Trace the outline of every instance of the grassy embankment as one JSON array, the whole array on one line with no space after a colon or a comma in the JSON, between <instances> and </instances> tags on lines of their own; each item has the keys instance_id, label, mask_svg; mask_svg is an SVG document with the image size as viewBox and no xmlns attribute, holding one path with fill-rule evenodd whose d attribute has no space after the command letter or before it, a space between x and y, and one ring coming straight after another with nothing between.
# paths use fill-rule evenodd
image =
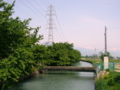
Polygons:
<instances>
[{"instance_id":1,"label":"grassy embankment","mask_svg":"<svg viewBox=\"0 0 120 90\"><path fill-rule=\"evenodd\" d=\"M84 61L89 61L93 63L91 64L100 63L103 61L99 59L81 59ZM111 62L120 63L120 60L109 60L109 62Z\"/></svg>"},{"instance_id":2,"label":"grassy embankment","mask_svg":"<svg viewBox=\"0 0 120 90\"><path fill-rule=\"evenodd\" d=\"M120 90L120 72L114 72L112 70L109 74L105 75L98 80L96 82L96 90Z\"/></svg>"},{"instance_id":3,"label":"grassy embankment","mask_svg":"<svg viewBox=\"0 0 120 90\"><path fill-rule=\"evenodd\" d=\"M118 72L110 71L109 74L105 75L98 80L96 82L96 90L120 90L120 72ZM99 59L84 59L84 61L89 61L93 63L91 64L100 63L103 61ZM111 62L120 63L120 60L109 60L109 62Z\"/></svg>"},{"instance_id":4,"label":"grassy embankment","mask_svg":"<svg viewBox=\"0 0 120 90\"><path fill-rule=\"evenodd\" d=\"M96 63L98 63L103 62L99 59L81 59L84 61L88 61L92 63L94 65Z\"/></svg>"}]
</instances>

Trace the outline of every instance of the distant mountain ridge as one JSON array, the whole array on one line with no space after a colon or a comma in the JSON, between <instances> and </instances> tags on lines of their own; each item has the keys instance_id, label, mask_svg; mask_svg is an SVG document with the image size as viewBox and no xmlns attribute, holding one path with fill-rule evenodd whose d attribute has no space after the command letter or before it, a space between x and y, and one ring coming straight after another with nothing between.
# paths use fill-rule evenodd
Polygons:
<instances>
[{"instance_id":1,"label":"distant mountain ridge","mask_svg":"<svg viewBox=\"0 0 120 90\"><path fill-rule=\"evenodd\" d=\"M94 54L95 54L95 49L88 49L81 47L74 47L74 49L79 50L81 52L82 56L86 56L86 55L90 56ZM116 57L120 57L120 50L116 50L116 51L109 50L108 52L110 52L112 56ZM96 50L96 54L99 55L99 52L104 52L104 51L97 49ZM45 42L43 43L41 44L44 45L45 45L49 42Z\"/></svg>"},{"instance_id":2,"label":"distant mountain ridge","mask_svg":"<svg viewBox=\"0 0 120 90\"><path fill-rule=\"evenodd\" d=\"M95 53L95 48L94 50L92 49L88 49L80 47L74 47L74 49L76 49L80 51L83 56L90 55L96 54ZM112 56L116 57L120 57L120 50L113 50L115 51L110 50L107 52L110 52ZM98 56L100 51L101 53L101 51L104 52L104 51L97 49L96 48L96 53Z\"/></svg>"}]
</instances>

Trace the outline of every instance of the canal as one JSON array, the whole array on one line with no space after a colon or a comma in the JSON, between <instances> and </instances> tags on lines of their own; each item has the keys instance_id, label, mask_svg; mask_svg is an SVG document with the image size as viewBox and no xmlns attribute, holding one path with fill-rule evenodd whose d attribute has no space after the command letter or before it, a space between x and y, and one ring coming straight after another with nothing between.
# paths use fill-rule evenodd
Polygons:
<instances>
[{"instance_id":1,"label":"canal","mask_svg":"<svg viewBox=\"0 0 120 90\"><path fill-rule=\"evenodd\" d=\"M93 78L94 78L94 73L90 72L66 72L58 71L60 72L55 71L57 72L50 72L43 74L39 74L32 77L26 80L16 84L13 90L95 90L95 86ZM74 66L88 67L92 67L93 66L89 63L85 62L80 61L82 62L75 63Z\"/></svg>"}]
</instances>

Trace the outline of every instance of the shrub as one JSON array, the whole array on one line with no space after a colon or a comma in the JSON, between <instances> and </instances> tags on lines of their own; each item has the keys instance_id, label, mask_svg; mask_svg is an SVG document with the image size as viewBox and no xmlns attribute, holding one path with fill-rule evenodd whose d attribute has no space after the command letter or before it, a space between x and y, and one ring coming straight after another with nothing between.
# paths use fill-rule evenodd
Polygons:
<instances>
[{"instance_id":1,"label":"shrub","mask_svg":"<svg viewBox=\"0 0 120 90\"><path fill-rule=\"evenodd\" d=\"M104 78L105 80L109 78L110 76L107 74L103 76L103 80Z\"/></svg>"},{"instance_id":2,"label":"shrub","mask_svg":"<svg viewBox=\"0 0 120 90\"><path fill-rule=\"evenodd\" d=\"M117 75L114 79L114 81L120 83L120 75Z\"/></svg>"},{"instance_id":3,"label":"shrub","mask_svg":"<svg viewBox=\"0 0 120 90\"><path fill-rule=\"evenodd\" d=\"M106 71L110 72L110 69L107 68Z\"/></svg>"},{"instance_id":4,"label":"shrub","mask_svg":"<svg viewBox=\"0 0 120 90\"><path fill-rule=\"evenodd\" d=\"M114 79L112 78L110 78L107 83L108 86L112 86L115 85Z\"/></svg>"},{"instance_id":5,"label":"shrub","mask_svg":"<svg viewBox=\"0 0 120 90\"><path fill-rule=\"evenodd\" d=\"M108 88L107 84L104 79L100 78L101 79L97 80L96 84L97 90L109 90L109 86Z\"/></svg>"}]
</instances>

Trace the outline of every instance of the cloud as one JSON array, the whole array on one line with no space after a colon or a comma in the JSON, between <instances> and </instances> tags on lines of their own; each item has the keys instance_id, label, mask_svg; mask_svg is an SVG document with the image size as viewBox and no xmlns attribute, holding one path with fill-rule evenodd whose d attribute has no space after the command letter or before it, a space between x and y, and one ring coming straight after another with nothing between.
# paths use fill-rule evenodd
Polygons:
<instances>
[{"instance_id":1,"label":"cloud","mask_svg":"<svg viewBox=\"0 0 120 90\"><path fill-rule=\"evenodd\" d=\"M96 48L93 47L84 47L82 48L88 49L92 49L92 50Z\"/></svg>"},{"instance_id":2,"label":"cloud","mask_svg":"<svg viewBox=\"0 0 120 90\"><path fill-rule=\"evenodd\" d=\"M110 48L112 49L107 49L110 50L115 51L120 50L120 48Z\"/></svg>"}]
</instances>

